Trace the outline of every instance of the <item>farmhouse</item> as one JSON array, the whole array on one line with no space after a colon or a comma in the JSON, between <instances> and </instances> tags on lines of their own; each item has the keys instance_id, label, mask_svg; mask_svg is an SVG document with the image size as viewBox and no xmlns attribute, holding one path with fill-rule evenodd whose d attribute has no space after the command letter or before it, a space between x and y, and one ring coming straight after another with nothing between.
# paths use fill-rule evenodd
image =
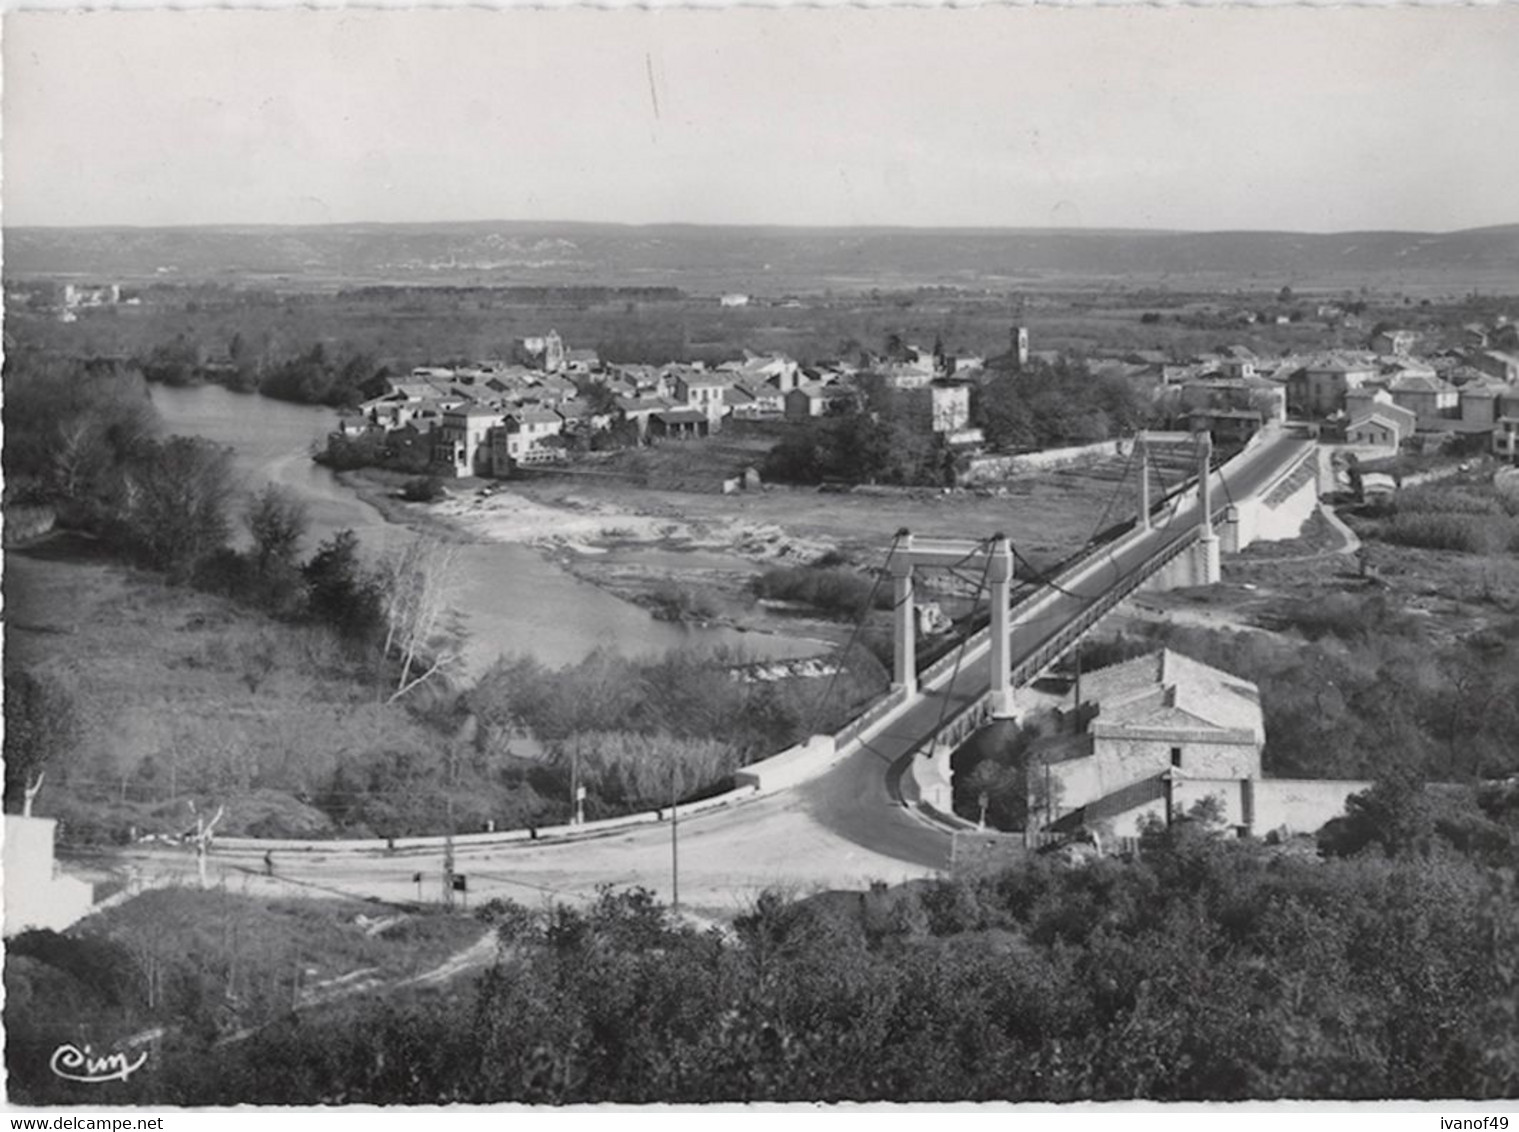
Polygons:
<instances>
[{"instance_id":1,"label":"farmhouse","mask_svg":"<svg viewBox=\"0 0 1519 1132\"><path fill-rule=\"evenodd\" d=\"M1450 420L1459 416L1459 391L1454 387L1436 376L1404 372L1387 387L1393 403L1415 414L1420 430L1435 430L1448 425Z\"/></svg>"},{"instance_id":2,"label":"farmhouse","mask_svg":"<svg viewBox=\"0 0 1519 1132\"><path fill-rule=\"evenodd\" d=\"M1395 450L1403 441L1411 437L1416 430L1417 420L1412 412L1389 403L1373 402L1369 407L1352 418L1346 430L1346 439L1349 444L1364 445Z\"/></svg>"},{"instance_id":3,"label":"farmhouse","mask_svg":"<svg viewBox=\"0 0 1519 1132\"><path fill-rule=\"evenodd\" d=\"M1260 766L1265 734L1258 687L1250 682L1167 649L1087 674L1082 681L1081 701L1057 716L1063 732L1036 741L1029 753L1027 772L1029 825L1061 830L1088 829L1119 836L1134 836L1148 820L1167 823L1205 799L1211 799L1226 823L1243 835L1280 829L1311 832L1342 812L1346 798L1372 785L1362 781L1265 779Z\"/></svg>"},{"instance_id":4,"label":"farmhouse","mask_svg":"<svg viewBox=\"0 0 1519 1132\"><path fill-rule=\"evenodd\" d=\"M1289 379L1289 399L1295 401L1303 411L1316 416L1326 416L1343 408L1347 393L1374 381L1377 375L1376 367L1367 362L1338 357L1332 357L1309 363Z\"/></svg>"},{"instance_id":5,"label":"farmhouse","mask_svg":"<svg viewBox=\"0 0 1519 1132\"><path fill-rule=\"evenodd\" d=\"M673 399L690 409L700 413L708 420L709 431L718 431L722 418L726 415L726 392L733 382L731 375L712 373L705 373L695 370L680 370L674 376Z\"/></svg>"},{"instance_id":6,"label":"farmhouse","mask_svg":"<svg viewBox=\"0 0 1519 1132\"><path fill-rule=\"evenodd\" d=\"M446 476L463 477L488 474L493 469L489 436L491 431L502 424L503 417L499 409L481 405L467 405L445 411L433 434L433 462Z\"/></svg>"},{"instance_id":7,"label":"farmhouse","mask_svg":"<svg viewBox=\"0 0 1519 1132\"><path fill-rule=\"evenodd\" d=\"M498 477L508 475L519 466L546 462L556 458L559 450L550 440L564 432L565 419L556 412L541 407L522 407L507 413L501 425L493 430L490 435L492 472Z\"/></svg>"}]
</instances>

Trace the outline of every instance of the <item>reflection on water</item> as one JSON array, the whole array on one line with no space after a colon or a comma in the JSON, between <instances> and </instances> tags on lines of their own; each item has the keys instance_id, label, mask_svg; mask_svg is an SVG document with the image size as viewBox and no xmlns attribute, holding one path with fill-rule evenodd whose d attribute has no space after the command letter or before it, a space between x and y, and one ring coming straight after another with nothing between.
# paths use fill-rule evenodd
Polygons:
<instances>
[{"instance_id":1,"label":"reflection on water","mask_svg":"<svg viewBox=\"0 0 1519 1132\"><path fill-rule=\"evenodd\" d=\"M610 647L628 655L656 654L673 649L731 647L763 659L813 655L821 650L817 642L768 634L752 634L724 628L706 629L656 621L644 610L569 575L532 548L521 544L482 543L465 546L460 554L460 582L456 602L469 632L465 657L471 675L480 673L501 653L526 653L553 667L575 663L597 647ZM309 457L336 420L332 410L231 393L215 385L188 389L152 387L153 400L169 432L197 436L232 447L236 467L248 491L271 481L291 489L307 502L312 519L307 551L342 528L353 528L372 554L412 536L406 529L389 522ZM651 554L651 564L673 566L669 551L619 549L618 558L631 561Z\"/></svg>"}]
</instances>

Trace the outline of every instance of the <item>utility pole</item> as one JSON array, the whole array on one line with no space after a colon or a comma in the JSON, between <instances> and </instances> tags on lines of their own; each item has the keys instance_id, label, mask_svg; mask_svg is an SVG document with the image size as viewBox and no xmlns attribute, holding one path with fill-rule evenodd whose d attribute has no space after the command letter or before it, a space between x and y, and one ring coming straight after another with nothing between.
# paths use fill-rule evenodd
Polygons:
<instances>
[{"instance_id":1,"label":"utility pole","mask_svg":"<svg viewBox=\"0 0 1519 1132\"><path fill-rule=\"evenodd\" d=\"M584 823L584 810L585 788L580 784L579 769L579 764L581 737L577 731L572 752L572 770L571 789L573 812L571 821L573 825L580 825Z\"/></svg>"},{"instance_id":2,"label":"utility pole","mask_svg":"<svg viewBox=\"0 0 1519 1132\"><path fill-rule=\"evenodd\" d=\"M455 862L453 836L453 808L451 795L446 802L447 815L443 867L443 884L444 902L447 907L452 908L453 902L453 883Z\"/></svg>"},{"instance_id":3,"label":"utility pole","mask_svg":"<svg viewBox=\"0 0 1519 1132\"><path fill-rule=\"evenodd\" d=\"M671 776L671 848L672 870L672 910L679 913L678 862L678 817L679 769L678 764L673 764Z\"/></svg>"}]
</instances>

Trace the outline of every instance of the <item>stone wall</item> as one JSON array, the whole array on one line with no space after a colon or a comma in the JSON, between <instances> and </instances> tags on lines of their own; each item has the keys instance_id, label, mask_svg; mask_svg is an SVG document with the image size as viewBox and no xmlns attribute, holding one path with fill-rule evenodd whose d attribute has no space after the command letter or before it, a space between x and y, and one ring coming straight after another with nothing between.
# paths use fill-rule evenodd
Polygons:
<instances>
[{"instance_id":1,"label":"stone wall","mask_svg":"<svg viewBox=\"0 0 1519 1132\"><path fill-rule=\"evenodd\" d=\"M1259 836L1280 828L1292 833L1314 833L1330 820L1343 814L1347 798L1371 788L1373 782L1357 780L1262 779L1253 783L1254 798L1252 832Z\"/></svg>"},{"instance_id":2,"label":"stone wall","mask_svg":"<svg viewBox=\"0 0 1519 1132\"><path fill-rule=\"evenodd\" d=\"M962 486L979 486L999 482L1017 475L1095 462L1125 455L1129 441L1120 439L1079 446L1047 450L1010 456L981 456L973 458L958 480Z\"/></svg>"}]
</instances>

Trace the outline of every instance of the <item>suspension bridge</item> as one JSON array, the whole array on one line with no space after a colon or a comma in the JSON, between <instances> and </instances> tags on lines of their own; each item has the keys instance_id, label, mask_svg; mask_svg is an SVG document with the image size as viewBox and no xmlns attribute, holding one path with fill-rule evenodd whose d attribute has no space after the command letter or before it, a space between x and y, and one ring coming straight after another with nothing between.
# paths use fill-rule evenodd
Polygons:
<instances>
[{"instance_id":1,"label":"suspension bridge","mask_svg":"<svg viewBox=\"0 0 1519 1132\"><path fill-rule=\"evenodd\" d=\"M1281 513L1296 508L1298 526L1316 501L1315 442L1284 431L1267 431L1231 459L1220 463L1204 436L1151 433L1136 439L1097 529L1077 553L1045 571L1026 560L1017 530L964 540L926 540L900 532L880 563L878 586L891 585L895 641L892 688L842 728L740 772L738 789L728 796L679 806L679 892L689 905L710 910L741 908L764 888L857 887L935 873L951 865L953 829L935 816L950 813L948 754L989 719L1018 717L1030 685L1137 589L1205 585L1218 580L1221 555L1243 549L1254 537L1285 537ZM289 885L320 884L323 891L383 900L414 901L419 880L467 873L472 898L590 899L600 885L640 884L668 893L676 868L673 808L650 814L559 829L400 839L393 842L278 842L227 837L215 845L223 880L283 892ZM917 663L915 576L926 569L951 569L975 588L987 621L930 664ZM182 875L192 865L180 855L145 850L132 853L147 874ZM279 860L270 877L237 866L271 851Z\"/></svg>"},{"instance_id":2,"label":"suspension bridge","mask_svg":"<svg viewBox=\"0 0 1519 1132\"><path fill-rule=\"evenodd\" d=\"M1071 650L1094 626L1137 590L1211 584L1219 580L1221 553L1243 550L1260 527L1258 508L1286 485L1301 484L1310 492L1315 442L1284 432L1271 432L1226 463L1215 462L1206 434L1150 434L1137 438L1130 459L1137 467L1136 516L1093 535L1084 547L1051 572L1033 571L1012 538L1002 532L978 541L918 540L901 531L889 552L886 569L893 582L894 649L893 694L901 702L889 721L865 733L835 766L804 787L812 815L835 833L875 852L930 867L943 867L947 835L912 812L914 802L944 815L950 811L949 753L978 728L994 718L1017 718L1019 694ZM990 623L924 671L915 669L912 611L916 570L933 567L970 570L990 601ZM1153 484L1153 449L1159 445L1195 447L1199 470L1183 484ZM1016 579L1020 565L1028 572L1021 586Z\"/></svg>"}]
</instances>

